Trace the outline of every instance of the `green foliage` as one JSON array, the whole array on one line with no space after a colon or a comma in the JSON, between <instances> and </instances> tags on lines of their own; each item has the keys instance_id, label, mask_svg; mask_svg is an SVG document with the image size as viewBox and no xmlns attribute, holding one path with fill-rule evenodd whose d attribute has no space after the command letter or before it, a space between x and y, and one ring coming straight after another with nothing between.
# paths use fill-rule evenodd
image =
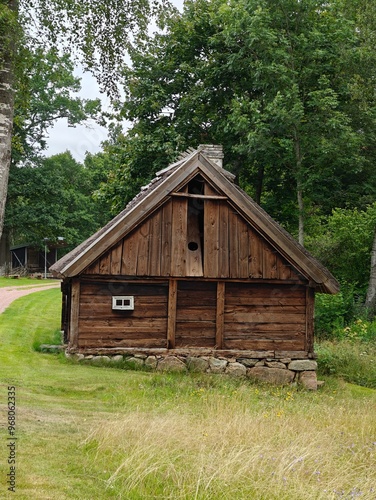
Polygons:
<instances>
[{"instance_id":1,"label":"green foliage","mask_svg":"<svg viewBox=\"0 0 376 500\"><path fill-rule=\"evenodd\" d=\"M41 48L29 49L24 47L20 51L20 62L17 66L16 81L17 91L15 101L15 109L12 152L12 164L36 164L46 146L47 129L59 118L65 118L71 126L91 118L99 119L100 105L99 99L93 100L82 99L71 95L80 91L80 79L73 75L74 67L69 54L59 55L57 49L51 49L47 51Z\"/></svg>"},{"instance_id":2,"label":"green foliage","mask_svg":"<svg viewBox=\"0 0 376 500\"><path fill-rule=\"evenodd\" d=\"M307 248L325 265L329 268L339 281L345 285L351 283L354 288L353 292L358 295L360 299L364 298L369 278L370 260L370 255L376 222L376 203L363 210L353 209L334 209L331 215L325 219L321 218L312 235L307 238L306 243Z\"/></svg>"},{"instance_id":3,"label":"green foliage","mask_svg":"<svg viewBox=\"0 0 376 500\"><path fill-rule=\"evenodd\" d=\"M143 39L146 35L150 20L161 17L161 21L174 10L166 0L140 0L136 2L129 0L109 0L105 2L98 0L72 0L68 2L61 0L21 0L21 5L24 18L24 25L28 29L28 23L33 22L29 35L34 38L33 42L34 46L39 43L44 46L61 47L68 54L74 53L84 66L95 74L104 89L112 93L116 92L116 84L123 65L125 55L133 43ZM40 40L35 40L35 31L38 35Z\"/></svg>"},{"instance_id":4,"label":"green foliage","mask_svg":"<svg viewBox=\"0 0 376 500\"><path fill-rule=\"evenodd\" d=\"M5 227L10 234L14 244L27 242L31 244L42 245L43 239L48 238L52 241L63 236L71 249L101 227L109 218L108 210L104 204L97 204L93 199L92 194L104 176L103 172L95 173L96 165L90 165L89 169L74 160L70 153L66 152L43 160L40 166L34 168L27 166L20 168L15 166L11 170Z\"/></svg>"},{"instance_id":5,"label":"green foliage","mask_svg":"<svg viewBox=\"0 0 376 500\"><path fill-rule=\"evenodd\" d=\"M373 342L367 343L355 340L350 341L332 342L328 341L320 343L314 347L318 356L318 366L319 374L324 375L334 375L348 382L362 386L376 389L376 348ZM374 327L374 336L375 334L375 325Z\"/></svg>"},{"instance_id":6,"label":"green foliage","mask_svg":"<svg viewBox=\"0 0 376 500\"><path fill-rule=\"evenodd\" d=\"M306 1L286 0L277 3L266 0L232 2L199 0L186 2L183 14L172 16L167 22L167 29L131 51L132 67L125 70L125 100L121 115L134 124L126 140L129 145L126 161L122 162L102 193L118 207L118 200L130 197L129 185L141 169L140 182L150 178L160 163L159 151L165 153L166 140L171 151L181 151L187 147L209 142L223 144L226 156L226 167L237 174L242 186L278 220L294 233L299 215L306 220L314 213L329 214L335 206L364 206L376 194L376 180L371 170L374 154L372 134L376 123L376 109L372 83L374 76L371 51L366 50L364 41L354 26L355 19L341 11L341 2ZM303 192L303 206L298 211L297 190ZM152 152L151 161L141 162L147 150ZM359 62L362 57L367 60L367 72Z\"/></svg>"}]
</instances>

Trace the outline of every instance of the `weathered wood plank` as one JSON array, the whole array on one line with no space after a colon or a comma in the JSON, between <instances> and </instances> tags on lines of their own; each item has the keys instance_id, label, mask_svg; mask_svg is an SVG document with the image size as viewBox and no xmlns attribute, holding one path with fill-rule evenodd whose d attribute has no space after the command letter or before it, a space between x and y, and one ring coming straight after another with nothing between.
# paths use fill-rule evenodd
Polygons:
<instances>
[{"instance_id":1,"label":"weathered wood plank","mask_svg":"<svg viewBox=\"0 0 376 500\"><path fill-rule=\"evenodd\" d=\"M113 275L117 275L121 274L122 250L123 252L123 241L121 241L113 247L111 251L111 255L110 274Z\"/></svg>"},{"instance_id":2,"label":"weathered wood plank","mask_svg":"<svg viewBox=\"0 0 376 500\"><path fill-rule=\"evenodd\" d=\"M219 251L219 203L216 201L205 201L204 218L204 275L207 277L218 277Z\"/></svg>"},{"instance_id":3,"label":"weathered wood plank","mask_svg":"<svg viewBox=\"0 0 376 500\"><path fill-rule=\"evenodd\" d=\"M150 221L148 218L141 226L136 233L138 240L138 250L136 258L137 262L137 276L144 276L148 275L149 248L150 234Z\"/></svg>"},{"instance_id":4,"label":"weathered wood plank","mask_svg":"<svg viewBox=\"0 0 376 500\"><path fill-rule=\"evenodd\" d=\"M274 305L266 304L256 304L252 303L251 305L247 304L237 305L226 305L225 310L226 315L249 314L251 315L260 313L272 315L276 314L300 314L305 315L305 307L302 305L289 305L283 306L279 304Z\"/></svg>"},{"instance_id":5,"label":"weathered wood plank","mask_svg":"<svg viewBox=\"0 0 376 500\"><path fill-rule=\"evenodd\" d=\"M187 199L173 199L172 222L172 241L171 264L171 275L176 276L186 276L187 233L187 223L188 201Z\"/></svg>"},{"instance_id":6,"label":"weathered wood plank","mask_svg":"<svg viewBox=\"0 0 376 500\"><path fill-rule=\"evenodd\" d=\"M146 305L142 306L138 305L135 306L135 310L124 311L118 310L112 310L112 304L86 304L81 301L80 308L81 306L80 318L85 319L95 318L98 319L112 320L115 318L132 318L135 320L138 318L152 318L167 317L167 302L160 304L156 304L148 306ZM93 307L95 307L95 313L93 313Z\"/></svg>"},{"instance_id":7,"label":"weathered wood plank","mask_svg":"<svg viewBox=\"0 0 376 500\"><path fill-rule=\"evenodd\" d=\"M198 209L197 211L189 202L188 209L187 243L186 276L203 276L203 272L202 251L199 218L200 213Z\"/></svg>"},{"instance_id":8,"label":"weathered wood plank","mask_svg":"<svg viewBox=\"0 0 376 500\"><path fill-rule=\"evenodd\" d=\"M160 276L161 272L161 247L162 239L161 241L162 217L162 210L161 208L155 212L150 219L150 227L149 225L150 233L149 247L148 262L148 276Z\"/></svg>"},{"instance_id":9,"label":"weathered wood plank","mask_svg":"<svg viewBox=\"0 0 376 500\"><path fill-rule=\"evenodd\" d=\"M111 271L111 253L112 252L108 251L99 259L99 273L103 275L109 275Z\"/></svg>"},{"instance_id":10,"label":"weathered wood plank","mask_svg":"<svg viewBox=\"0 0 376 500\"><path fill-rule=\"evenodd\" d=\"M313 352L314 348L314 290L307 287L306 292L306 342L305 349L309 352Z\"/></svg>"},{"instance_id":11,"label":"weathered wood plank","mask_svg":"<svg viewBox=\"0 0 376 500\"><path fill-rule=\"evenodd\" d=\"M225 196L217 195L206 195L190 193L186 193L179 191L181 192L175 192L171 193L171 196L177 196L181 197L194 198L204 200L225 200L229 199ZM212 190L215 192L217 191Z\"/></svg>"},{"instance_id":12,"label":"weathered wood plank","mask_svg":"<svg viewBox=\"0 0 376 500\"><path fill-rule=\"evenodd\" d=\"M249 260L250 256L249 251L249 240L248 227L245 221L239 218L238 219L238 226L239 248L239 277L244 278L249 278Z\"/></svg>"},{"instance_id":13,"label":"weathered wood plank","mask_svg":"<svg viewBox=\"0 0 376 500\"><path fill-rule=\"evenodd\" d=\"M189 338L177 337L177 347L184 348L195 348L199 347L204 348L208 348L213 347L213 339L204 337L200 338L195 338L191 337Z\"/></svg>"},{"instance_id":14,"label":"weathered wood plank","mask_svg":"<svg viewBox=\"0 0 376 500\"><path fill-rule=\"evenodd\" d=\"M234 311L229 313L225 312L225 322L228 323L232 322L235 323L270 323L274 324L279 323L290 323L305 324L305 313L286 313L279 311L272 313L266 313L262 311L254 311L251 313L246 312L246 313Z\"/></svg>"},{"instance_id":15,"label":"weathered wood plank","mask_svg":"<svg viewBox=\"0 0 376 500\"><path fill-rule=\"evenodd\" d=\"M248 329L245 324L243 330L239 329L226 334L224 338L227 340L288 340L304 340L305 334L304 327L299 331L289 331L279 330L277 325L275 325L275 328L272 333L260 330L254 329Z\"/></svg>"},{"instance_id":16,"label":"weathered wood plank","mask_svg":"<svg viewBox=\"0 0 376 500\"><path fill-rule=\"evenodd\" d=\"M265 243L263 245L263 277L266 279L273 279L277 278L277 263L276 252L269 244Z\"/></svg>"},{"instance_id":17,"label":"weathered wood plank","mask_svg":"<svg viewBox=\"0 0 376 500\"><path fill-rule=\"evenodd\" d=\"M126 295L153 296L163 296L167 297L168 291L168 285L166 281L145 283L113 281L105 281L99 284L86 282L81 284L81 294L83 297L92 295L97 296Z\"/></svg>"},{"instance_id":18,"label":"weathered wood plank","mask_svg":"<svg viewBox=\"0 0 376 500\"><path fill-rule=\"evenodd\" d=\"M216 319L216 340L215 344L217 349L222 349L223 345L224 331L224 320L225 298L225 282L218 282L217 287L217 295L216 300L217 298Z\"/></svg>"},{"instance_id":19,"label":"weathered wood plank","mask_svg":"<svg viewBox=\"0 0 376 500\"><path fill-rule=\"evenodd\" d=\"M173 201L169 200L163 205L162 210L161 233L161 276L170 276L171 272L171 263L172 241L172 202Z\"/></svg>"},{"instance_id":20,"label":"weathered wood plank","mask_svg":"<svg viewBox=\"0 0 376 500\"><path fill-rule=\"evenodd\" d=\"M88 321L80 321L80 338L88 337L91 338L106 337L111 338L112 336L125 337L132 334L134 338L141 338L146 336L159 334L166 338L166 319L151 319L142 321L144 320L139 319L133 323L129 320L123 323L113 324L108 324L104 321L95 323Z\"/></svg>"},{"instance_id":21,"label":"weathered wood plank","mask_svg":"<svg viewBox=\"0 0 376 500\"><path fill-rule=\"evenodd\" d=\"M293 285L277 284L264 284L260 286L248 283L236 283L228 282L226 288L226 301L231 302L234 297L249 297L253 296L257 297L274 298L301 297L305 297L305 287L294 284Z\"/></svg>"},{"instance_id":22,"label":"weathered wood plank","mask_svg":"<svg viewBox=\"0 0 376 500\"><path fill-rule=\"evenodd\" d=\"M219 256L218 277L227 278L230 276L229 265L229 212L229 207L227 203L222 202L219 206Z\"/></svg>"},{"instance_id":23,"label":"weathered wood plank","mask_svg":"<svg viewBox=\"0 0 376 500\"><path fill-rule=\"evenodd\" d=\"M301 297L263 297L252 295L248 296L232 297L226 296L226 305L231 306L262 306L269 307L273 306L290 307L300 307L305 305L305 298Z\"/></svg>"},{"instance_id":24,"label":"weathered wood plank","mask_svg":"<svg viewBox=\"0 0 376 500\"><path fill-rule=\"evenodd\" d=\"M249 247L250 258L249 271L249 277L254 278L263 278L263 250L264 246L262 241L259 235L250 227L248 227Z\"/></svg>"},{"instance_id":25,"label":"weathered wood plank","mask_svg":"<svg viewBox=\"0 0 376 500\"><path fill-rule=\"evenodd\" d=\"M80 325L79 320L80 306L79 302L80 296L80 283L78 279L73 279L71 287L71 309L70 316L71 320L70 323L69 342L69 346L76 347L78 344L79 333Z\"/></svg>"},{"instance_id":26,"label":"weathered wood plank","mask_svg":"<svg viewBox=\"0 0 376 500\"><path fill-rule=\"evenodd\" d=\"M213 320L213 317L215 317L215 308L208 308L205 306L198 306L186 308L181 307L180 301L177 311L177 321L188 321L193 319L191 318L195 318L195 321L202 321Z\"/></svg>"},{"instance_id":27,"label":"weathered wood plank","mask_svg":"<svg viewBox=\"0 0 376 500\"><path fill-rule=\"evenodd\" d=\"M170 280L169 285L168 308L168 312L167 335L167 347L173 349L175 346L176 321L177 309L177 280Z\"/></svg>"},{"instance_id":28,"label":"weathered wood plank","mask_svg":"<svg viewBox=\"0 0 376 500\"><path fill-rule=\"evenodd\" d=\"M126 339L122 339L112 340L105 340L106 347L128 347L133 349L138 347L141 348L164 348L166 343L165 339L152 338L144 339ZM98 340L80 339L78 346L79 349L83 349L86 353L88 348L93 348L98 347Z\"/></svg>"},{"instance_id":29,"label":"weathered wood plank","mask_svg":"<svg viewBox=\"0 0 376 500\"><path fill-rule=\"evenodd\" d=\"M304 339L299 341L293 340L229 340L225 340L224 345L225 349L237 349L260 350L285 350L292 351L296 350L299 351L304 350Z\"/></svg>"},{"instance_id":30,"label":"weathered wood plank","mask_svg":"<svg viewBox=\"0 0 376 500\"><path fill-rule=\"evenodd\" d=\"M122 274L125 275L135 276L137 273L137 265L138 245L139 241L137 236L137 232L133 232L125 238L123 242L122 265Z\"/></svg>"},{"instance_id":31,"label":"weathered wood plank","mask_svg":"<svg viewBox=\"0 0 376 500\"><path fill-rule=\"evenodd\" d=\"M260 333L264 333L271 337L272 337L274 331L277 330L283 332L287 335L291 332L294 334L297 333L305 334L305 324L303 323L298 324L294 323L269 323L247 322L225 322L225 333L226 337L228 336L235 335L239 332L245 331L250 332L256 331Z\"/></svg>"},{"instance_id":32,"label":"weathered wood plank","mask_svg":"<svg viewBox=\"0 0 376 500\"><path fill-rule=\"evenodd\" d=\"M238 217L237 213L230 209L229 212L229 259L230 263L229 275L232 278L240 278L239 269L239 246L238 223Z\"/></svg>"},{"instance_id":33,"label":"weathered wood plank","mask_svg":"<svg viewBox=\"0 0 376 500\"><path fill-rule=\"evenodd\" d=\"M86 274L99 274L99 259L98 259L83 272Z\"/></svg>"}]
</instances>

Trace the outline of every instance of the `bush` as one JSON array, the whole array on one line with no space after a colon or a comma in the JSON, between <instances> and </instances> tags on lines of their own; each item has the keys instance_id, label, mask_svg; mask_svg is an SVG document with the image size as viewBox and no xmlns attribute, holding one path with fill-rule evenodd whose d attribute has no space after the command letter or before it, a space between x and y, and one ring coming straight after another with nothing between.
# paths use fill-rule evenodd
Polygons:
<instances>
[{"instance_id":1,"label":"bush","mask_svg":"<svg viewBox=\"0 0 376 500\"><path fill-rule=\"evenodd\" d=\"M346 337L344 330L360 319L365 321L367 314L363 304L364 300L364 295L357 289L356 285L348 283L341 283L341 292L335 295L317 294L315 301L315 334L318 339L342 339Z\"/></svg>"},{"instance_id":2,"label":"bush","mask_svg":"<svg viewBox=\"0 0 376 500\"><path fill-rule=\"evenodd\" d=\"M357 340L350 341L346 340L341 342L326 341L318 344L315 349L318 356L318 373L322 375L334 375L343 379L347 382L370 388L376 388L376 344L369 342L364 342Z\"/></svg>"}]
</instances>

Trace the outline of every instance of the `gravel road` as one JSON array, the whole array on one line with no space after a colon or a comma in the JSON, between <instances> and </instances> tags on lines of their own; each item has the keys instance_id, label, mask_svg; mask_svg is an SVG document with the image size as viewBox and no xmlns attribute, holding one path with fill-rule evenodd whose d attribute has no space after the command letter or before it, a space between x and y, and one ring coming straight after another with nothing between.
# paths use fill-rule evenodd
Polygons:
<instances>
[{"instance_id":1,"label":"gravel road","mask_svg":"<svg viewBox=\"0 0 376 500\"><path fill-rule=\"evenodd\" d=\"M0 314L15 300L25 295L47 289L60 287L60 281L54 281L52 282L45 282L37 285L33 284L31 285L15 286L0 288Z\"/></svg>"}]
</instances>

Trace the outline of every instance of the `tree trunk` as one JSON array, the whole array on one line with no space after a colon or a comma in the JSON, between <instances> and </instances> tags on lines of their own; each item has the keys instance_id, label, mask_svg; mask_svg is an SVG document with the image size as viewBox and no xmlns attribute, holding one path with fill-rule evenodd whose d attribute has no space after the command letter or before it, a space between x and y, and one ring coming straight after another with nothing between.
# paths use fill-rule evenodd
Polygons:
<instances>
[{"instance_id":1,"label":"tree trunk","mask_svg":"<svg viewBox=\"0 0 376 500\"><path fill-rule=\"evenodd\" d=\"M14 106L14 56L16 31L13 26L8 26L8 32L4 35L0 37L0 42L4 48L0 58L0 237L2 235L8 186L9 173L11 158L11 145L13 124ZM7 7L17 15L18 10L18 0L9 0Z\"/></svg>"},{"instance_id":2,"label":"tree trunk","mask_svg":"<svg viewBox=\"0 0 376 500\"><path fill-rule=\"evenodd\" d=\"M298 180L297 185L297 192L298 208L299 212L298 221L298 240L299 242L303 247L304 243L304 205L303 194L300 182Z\"/></svg>"},{"instance_id":3,"label":"tree trunk","mask_svg":"<svg viewBox=\"0 0 376 500\"><path fill-rule=\"evenodd\" d=\"M259 165L257 173L256 188L256 203L261 204L261 198L263 190L263 186L265 169L264 165Z\"/></svg>"},{"instance_id":4,"label":"tree trunk","mask_svg":"<svg viewBox=\"0 0 376 500\"><path fill-rule=\"evenodd\" d=\"M368 310L371 316L375 316L376 308L376 231L375 229L373 244L371 254L371 258L370 275L369 282L366 299L365 306Z\"/></svg>"},{"instance_id":5,"label":"tree trunk","mask_svg":"<svg viewBox=\"0 0 376 500\"><path fill-rule=\"evenodd\" d=\"M298 219L298 240L303 247L304 243L304 205L302 183L301 179L302 177L302 167L303 159L299 135L295 126L293 135L295 152L296 168L296 180L297 198L299 214Z\"/></svg>"},{"instance_id":6,"label":"tree trunk","mask_svg":"<svg viewBox=\"0 0 376 500\"><path fill-rule=\"evenodd\" d=\"M14 99L12 71L8 61L0 71L0 238L2 233L3 229L9 175L9 171L11 159L11 145L13 121Z\"/></svg>"}]
</instances>

